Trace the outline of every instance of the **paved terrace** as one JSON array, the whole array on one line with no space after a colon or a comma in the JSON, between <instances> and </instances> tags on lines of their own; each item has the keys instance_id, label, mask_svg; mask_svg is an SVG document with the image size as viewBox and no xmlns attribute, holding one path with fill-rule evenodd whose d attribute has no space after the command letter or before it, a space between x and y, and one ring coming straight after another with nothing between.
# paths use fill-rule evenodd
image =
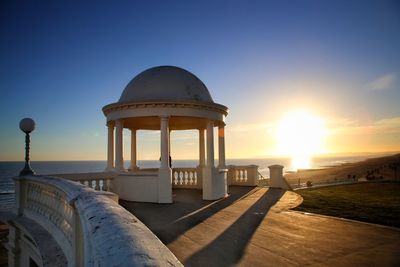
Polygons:
<instances>
[{"instance_id":1,"label":"paved terrace","mask_svg":"<svg viewBox=\"0 0 400 267\"><path fill-rule=\"evenodd\" d=\"M218 201L201 201L201 192L196 190L188 190L182 189L174 190L174 204L155 204L128 202L122 201L121 204L145 223L178 258L185 266L229 266L233 265L254 266L294 266L298 265L325 266L400 266L400 230L386 227L323 216L310 215L288 210L301 203L301 197L295 193L278 189L235 187L231 187L229 197Z\"/></svg>"}]
</instances>

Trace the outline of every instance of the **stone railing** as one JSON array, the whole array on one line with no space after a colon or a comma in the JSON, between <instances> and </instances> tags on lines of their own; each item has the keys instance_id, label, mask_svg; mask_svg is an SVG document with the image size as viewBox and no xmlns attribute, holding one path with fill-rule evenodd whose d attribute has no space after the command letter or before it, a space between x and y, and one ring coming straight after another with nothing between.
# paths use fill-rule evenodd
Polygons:
<instances>
[{"instance_id":1,"label":"stone railing","mask_svg":"<svg viewBox=\"0 0 400 267\"><path fill-rule=\"evenodd\" d=\"M201 171L199 171L199 168L173 168L172 171L172 184L173 188L197 188L201 187L200 183L201 175Z\"/></svg>"},{"instance_id":2,"label":"stone railing","mask_svg":"<svg viewBox=\"0 0 400 267\"><path fill-rule=\"evenodd\" d=\"M251 186L257 186L260 178L257 165L253 165L241 166L231 165L227 167L228 171L227 175L228 185ZM198 167L199 168L172 168L172 184L173 188L195 188L202 189L202 169Z\"/></svg>"},{"instance_id":3,"label":"stone railing","mask_svg":"<svg viewBox=\"0 0 400 267\"><path fill-rule=\"evenodd\" d=\"M229 165L228 168L228 185L250 186L257 186L259 177L258 169L258 165L251 165L243 166Z\"/></svg>"},{"instance_id":4,"label":"stone railing","mask_svg":"<svg viewBox=\"0 0 400 267\"><path fill-rule=\"evenodd\" d=\"M66 179L74 181L76 181L95 190L100 191L113 192L114 186L114 180L117 174L113 172L96 172L94 173L82 173L60 174L55 174L50 176L54 176L59 177Z\"/></svg>"},{"instance_id":5,"label":"stone railing","mask_svg":"<svg viewBox=\"0 0 400 267\"><path fill-rule=\"evenodd\" d=\"M16 188L16 207L15 212L18 218L27 218L32 220L48 231L60 247L67 260L69 266L178 266L182 266L176 258L146 226L116 202L115 194L108 192L100 192L83 185L61 178L46 176L25 176L15 178ZM46 266L53 266L49 262Z\"/></svg>"}]
</instances>

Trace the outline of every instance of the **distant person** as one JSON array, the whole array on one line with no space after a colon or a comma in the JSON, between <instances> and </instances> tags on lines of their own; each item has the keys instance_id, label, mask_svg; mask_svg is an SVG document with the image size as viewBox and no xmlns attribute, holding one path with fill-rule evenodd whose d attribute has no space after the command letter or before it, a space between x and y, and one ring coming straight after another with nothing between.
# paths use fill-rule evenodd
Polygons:
<instances>
[{"instance_id":1,"label":"distant person","mask_svg":"<svg viewBox=\"0 0 400 267\"><path fill-rule=\"evenodd\" d=\"M169 167L172 168L172 159L170 155L169 156ZM159 159L160 163L161 161L161 156Z\"/></svg>"}]
</instances>

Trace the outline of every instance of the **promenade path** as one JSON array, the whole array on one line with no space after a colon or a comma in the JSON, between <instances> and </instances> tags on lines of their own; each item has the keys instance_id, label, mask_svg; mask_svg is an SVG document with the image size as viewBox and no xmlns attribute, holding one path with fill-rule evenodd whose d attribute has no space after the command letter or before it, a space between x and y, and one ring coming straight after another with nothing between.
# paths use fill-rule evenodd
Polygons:
<instances>
[{"instance_id":1,"label":"promenade path","mask_svg":"<svg viewBox=\"0 0 400 267\"><path fill-rule=\"evenodd\" d=\"M153 204L120 201L122 205L141 220L160 238L185 266L335 266L400 266L400 229L385 227L324 216L303 213L289 210L301 203L302 199L298 194L280 189L231 187L229 197L218 201L203 201L199 190L174 189L174 204Z\"/></svg>"}]
</instances>

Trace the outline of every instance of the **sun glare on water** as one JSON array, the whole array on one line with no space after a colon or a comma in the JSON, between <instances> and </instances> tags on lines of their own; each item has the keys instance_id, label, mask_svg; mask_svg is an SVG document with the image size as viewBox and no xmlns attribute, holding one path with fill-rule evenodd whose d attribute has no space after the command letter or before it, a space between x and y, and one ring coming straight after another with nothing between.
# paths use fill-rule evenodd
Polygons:
<instances>
[{"instance_id":1,"label":"sun glare on water","mask_svg":"<svg viewBox=\"0 0 400 267\"><path fill-rule=\"evenodd\" d=\"M326 134L326 130L322 119L310 113L303 111L294 111L286 114L281 120L278 125L277 130L278 150L280 154L290 155L292 159L292 169L303 169L311 167L311 159L313 155L323 152L323 140Z\"/></svg>"}]
</instances>

